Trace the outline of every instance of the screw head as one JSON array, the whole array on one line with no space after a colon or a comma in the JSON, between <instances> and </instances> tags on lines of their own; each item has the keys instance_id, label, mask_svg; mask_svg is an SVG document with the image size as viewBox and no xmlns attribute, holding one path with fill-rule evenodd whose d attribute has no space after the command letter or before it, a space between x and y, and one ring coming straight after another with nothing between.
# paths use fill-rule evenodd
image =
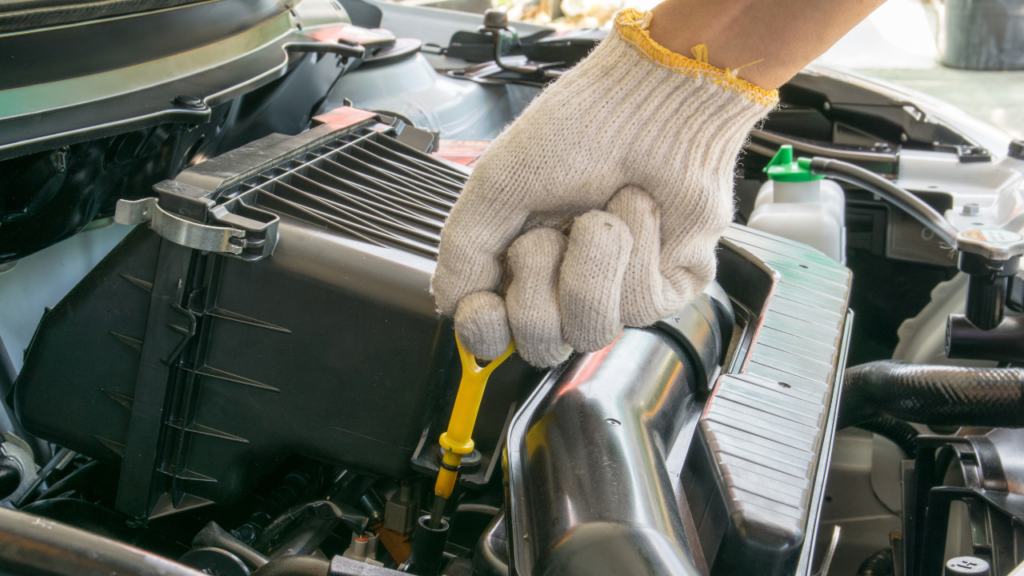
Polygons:
<instances>
[{"instance_id":1,"label":"screw head","mask_svg":"<svg viewBox=\"0 0 1024 576\"><path fill-rule=\"evenodd\" d=\"M173 103L181 107L196 110L202 109L206 107L205 103L199 97L188 95L180 95L174 98Z\"/></svg>"}]
</instances>

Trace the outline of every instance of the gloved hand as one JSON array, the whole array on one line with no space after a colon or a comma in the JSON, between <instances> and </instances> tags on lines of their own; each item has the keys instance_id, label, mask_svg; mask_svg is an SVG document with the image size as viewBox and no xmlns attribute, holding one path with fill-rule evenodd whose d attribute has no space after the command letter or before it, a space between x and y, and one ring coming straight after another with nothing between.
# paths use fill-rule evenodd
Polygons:
<instances>
[{"instance_id":1,"label":"gloved hand","mask_svg":"<svg viewBox=\"0 0 1024 576\"><path fill-rule=\"evenodd\" d=\"M591 55L549 87L485 151L442 230L439 258L431 288L440 312L455 316L455 327L465 347L479 358L490 359L502 354L513 336L522 357L535 366L552 366L566 359L573 349L583 352L596 351L613 342L624 326L647 326L680 310L715 277L715 245L732 218L733 164L749 131L778 101L778 92L763 90L710 65L672 53L653 41L645 31L651 15L627 9L617 16L613 32Z\"/></svg>"}]
</instances>

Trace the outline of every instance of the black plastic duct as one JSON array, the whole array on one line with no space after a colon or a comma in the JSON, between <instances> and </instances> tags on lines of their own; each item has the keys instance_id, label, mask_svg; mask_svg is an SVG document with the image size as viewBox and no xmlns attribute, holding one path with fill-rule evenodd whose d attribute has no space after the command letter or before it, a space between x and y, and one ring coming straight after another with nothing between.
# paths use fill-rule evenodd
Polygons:
<instances>
[{"instance_id":1,"label":"black plastic duct","mask_svg":"<svg viewBox=\"0 0 1024 576\"><path fill-rule=\"evenodd\" d=\"M1015 368L974 368L932 365L921 365L888 360L869 363L846 370L845 375L839 427L858 425L884 414L898 419L930 425L1024 428L1024 370Z\"/></svg>"}]
</instances>

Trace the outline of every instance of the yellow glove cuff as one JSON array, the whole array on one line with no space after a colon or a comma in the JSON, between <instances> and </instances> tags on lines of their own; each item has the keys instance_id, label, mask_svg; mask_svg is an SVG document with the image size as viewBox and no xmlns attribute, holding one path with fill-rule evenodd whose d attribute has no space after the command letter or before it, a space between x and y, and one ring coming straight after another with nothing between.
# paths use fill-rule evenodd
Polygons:
<instances>
[{"instance_id":1,"label":"yellow glove cuff","mask_svg":"<svg viewBox=\"0 0 1024 576\"><path fill-rule=\"evenodd\" d=\"M693 53L697 59L689 58L673 52L662 46L651 38L647 29L652 16L651 12L643 12L633 9L624 9L615 16L615 27L621 38L630 44L647 60L655 64L692 78L708 80L721 87L744 95L750 100L767 107L775 107L779 100L778 91L764 89L737 77L738 70L723 70L707 64L707 49L705 45L694 46Z\"/></svg>"}]
</instances>

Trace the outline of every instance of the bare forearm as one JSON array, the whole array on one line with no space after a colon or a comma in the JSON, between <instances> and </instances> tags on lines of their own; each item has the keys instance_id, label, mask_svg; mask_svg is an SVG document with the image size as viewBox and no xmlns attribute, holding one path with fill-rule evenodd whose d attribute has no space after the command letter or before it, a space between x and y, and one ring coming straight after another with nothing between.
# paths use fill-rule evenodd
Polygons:
<instances>
[{"instance_id":1,"label":"bare forearm","mask_svg":"<svg viewBox=\"0 0 1024 576\"><path fill-rule=\"evenodd\" d=\"M654 40L676 53L689 56L693 47L700 44L708 45L709 64L722 68L736 69L759 60L757 64L746 67L739 73L740 77L766 89L777 89L810 62L824 52L886 0L667 0L654 8L649 32Z\"/></svg>"}]
</instances>

